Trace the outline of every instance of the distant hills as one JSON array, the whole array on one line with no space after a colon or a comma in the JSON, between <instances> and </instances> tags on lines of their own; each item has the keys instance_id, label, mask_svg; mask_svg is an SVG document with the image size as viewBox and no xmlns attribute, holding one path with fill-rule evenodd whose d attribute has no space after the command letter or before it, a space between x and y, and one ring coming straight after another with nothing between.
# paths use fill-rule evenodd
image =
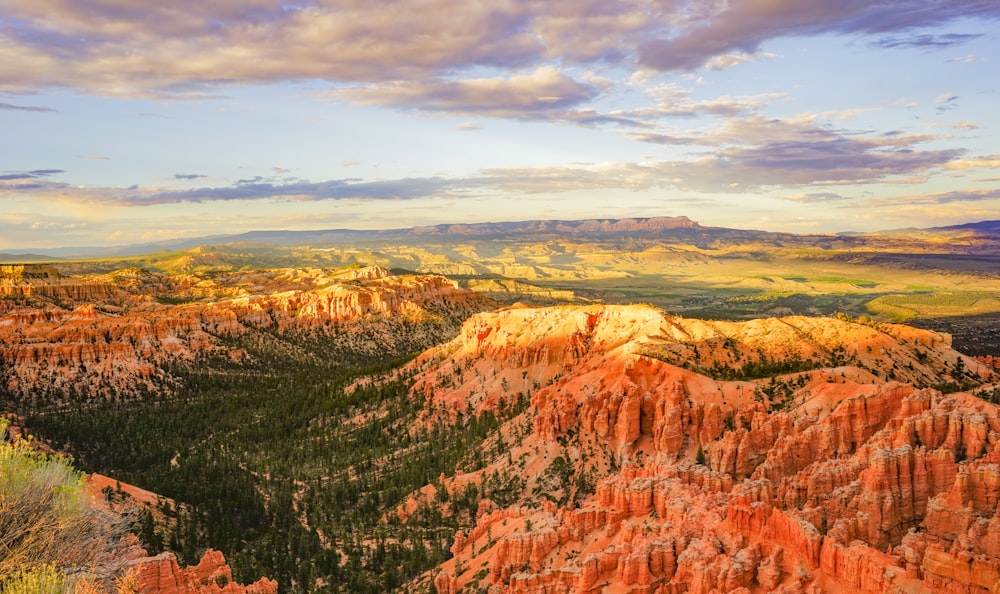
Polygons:
<instances>
[{"instance_id":1,"label":"distant hills","mask_svg":"<svg viewBox=\"0 0 1000 594\"><path fill-rule=\"evenodd\" d=\"M884 236L889 237L912 236L917 237L940 236L970 235L1000 235L1000 220L988 220L955 225L924 228L908 227L910 228L891 229L872 232L845 232L837 234L844 236Z\"/></svg>"},{"instance_id":2,"label":"distant hills","mask_svg":"<svg viewBox=\"0 0 1000 594\"><path fill-rule=\"evenodd\" d=\"M512 234L566 234L570 235L587 234L653 233L683 229L703 229L698 223L684 216L674 217L628 218L620 219L550 220L535 220L516 222L510 222L466 224L447 224L432 226L416 227L402 231L404 235L413 236L427 235L446 236L450 235L486 237L491 236L506 236Z\"/></svg>"},{"instance_id":3,"label":"distant hills","mask_svg":"<svg viewBox=\"0 0 1000 594\"><path fill-rule=\"evenodd\" d=\"M636 218L568 220L534 220L514 222L495 222L464 224L448 224L379 230L336 229L299 231L285 230L264 230L228 235L207 236L112 247L86 246L24 250L54 258L82 258L138 255L161 251L182 250L204 245L243 243L273 244L281 246L339 244L351 242L430 238L440 239L452 237L461 238L496 239L513 236L538 235L588 235L603 236L627 233L647 235L662 232L706 229L686 216ZM9 254L0 254L0 261L13 261L27 255L11 249Z\"/></svg>"},{"instance_id":4,"label":"distant hills","mask_svg":"<svg viewBox=\"0 0 1000 594\"><path fill-rule=\"evenodd\" d=\"M188 249L198 246L241 243L286 246L308 245L317 246L365 242L402 241L417 243L421 241L462 240L540 239L561 237L606 239L616 237L670 238L689 242L694 245L721 240L734 242L769 241L793 242L797 240L826 242L833 238L863 243L874 238L937 238L940 242L955 236L1000 236L1000 220L983 221L951 226L922 229L911 228L864 233L855 232L809 235L703 226L685 216L665 217L565 220L538 220L439 225L377 230L338 229L301 231L283 230L264 230L228 235L216 235L110 247L85 246L44 249L9 250L0 254L0 262L16 263L71 258L118 257Z\"/></svg>"},{"instance_id":5,"label":"distant hills","mask_svg":"<svg viewBox=\"0 0 1000 594\"><path fill-rule=\"evenodd\" d=\"M14 254L8 253L0 253L0 262L5 263L33 263L51 261L55 260L56 258L46 255L42 255L35 253L18 253Z\"/></svg>"},{"instance_id":6,"label":"distant hills","mask_svg":"<svg viewBox=\"0 0 1000 594\"><path fill-rule=\"evenodd\" d=\"M990 220L950 226L930 228L928 231L971 231L986 234L1000 234L1000 220Z\"/></svg>"}]
</instances>

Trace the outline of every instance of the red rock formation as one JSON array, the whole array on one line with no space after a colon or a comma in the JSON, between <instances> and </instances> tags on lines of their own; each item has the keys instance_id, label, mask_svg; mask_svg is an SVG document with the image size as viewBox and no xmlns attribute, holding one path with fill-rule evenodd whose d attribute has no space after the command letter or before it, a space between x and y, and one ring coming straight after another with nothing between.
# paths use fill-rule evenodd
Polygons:
<instances>
[{"instance_id":1,"label":"red rock formation","mask_svg":"<svg viewBox=\"0 0 1000 594\"><path fill-rule=\"evenodd\" d=\"M241 292L254 288L261 292L236 297L206 298L173 306L158 303L140 292L152 290L147 286L132 288L117 274L115 282L92 280L79 294L54 296L65 303L85 303L69 311L49 305L34 306L22 305L0 312L0 360L6 362L7 389L16 397L95 398L128 385L127 393L137 393L138 386L154 392L169 388L170 380L162 365L170 360L190 359L200 353L221 351L217 337L263 329L319 331L348 340L363 335L372 348L386 348L411 334L401 332L403 324L440 320L445 317L462 319L486 307L489 301L439 276L394 277L381 267L351 269L338 278L316 273L303 279L283 270L257 273L252 280L234 279ZM70 286L65 278L39 285L47 277L17 284L0 282L0 288L39 292L48 288L65 292ZM184 295L196 289L173 287ZM222 296L233 291L218 289ZM229 354L238 360L240 351Z\"/></svg>"},{"instance_id":2,"label":"red rock formation","mask_svg":"<svg viewBox=\"0 0 1000 594\"><path fill-rule=\"evenodd\" d=\"M455 538L452 558L434 575L440 591L463 591L477 573L487 575L490 594L617 591L658 593L763 592L892 592L899 591L995 592L1000 579L1000 413L996 406L965 394L945 395L888 378L920 383L943 381L959 359L986 381L995 378L988 366L951 351L948 336L901 326L875 327L830 319L791 318L740 323L713 323L668 317L653 308L599 306L579 308L513 308L472 318L453 342L428 352L412 364L418 375L414 390L428 399L431 410L483 410L508 401L512 392L530 394L530 407L500 431L511 450L477 475L505 470L523 478L522 505L543 494L566 505L546 501L477 515L476 526ZM814 370L744 381L716 381L705 375L715 369L784 360L813 361ZM551 468L558 457L571 464L569 482L554 482ZM575 484L588 476L597 479L593 495L581 496Z\"/></svg>"},{"instance_id":3,"label":"red rock formation","mask_svg":"<svg viewBox=\"0 0 1000 594\"><path fill-rule=\"evenodd\" d=\"M163 553L157 556L135 560L131 565L137 573L140 594L278 594L277 582L264 577L252 584L244 586L233 581L232 573L221 552L208 549L197 566L184 568L179 567L176 557L171 553Z\"/></svg>"},{"instance_id":4,"label":"red rock formation","mask_svg":"<svg viewBox=\"0 0 1000 594\"><path fill-rule=\"evenodd\" d=\"M1000 357L994 356L977 356L972 358L991 368L996 369L1000 369Z\"/></svg>"}]
</instances>

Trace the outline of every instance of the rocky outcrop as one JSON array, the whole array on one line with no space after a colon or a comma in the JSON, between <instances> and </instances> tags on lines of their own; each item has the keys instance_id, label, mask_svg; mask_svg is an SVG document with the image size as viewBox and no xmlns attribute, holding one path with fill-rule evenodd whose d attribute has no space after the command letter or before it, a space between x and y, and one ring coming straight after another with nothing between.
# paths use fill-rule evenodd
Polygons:
<instances>
[{"instance_id":1,"label":"rocky outcrop","mask_svg":"<svg viewBox=\"0 0 1000 594\"><path fill-rule=\"evenodd\" d=\"M987 366L994 369L1000 369L1000 356L978 356L973 358Z\"/></svg>"},{"instance_id":2,"label":"rocky outcrop","mask_svg":"<svg viewBox=\"0 0 1000 594\"><path fill-rule=\"evenodd\" d=\"M210 549L206 551L198 565L181 569L174 554L169 552L154 556L133 561L131 565L137 576L138 590L141 594L278 594L277 582L264 577L252 584L244 586L233 581L232 572L221 552Z\"/></svg>"},{"instance_id":3,"label":"rocky outcrop","mask_svg":"<svg viewBox=\"0 0 1000 594\"><path fill-rule=\"evenodd\" d=\"M890 592L903 591L996 592L1000 553L1000 448L1000 414L996 406L967 394L943 394L917 385L946 381L959 362L983 381L996 381L990 367L953 351L946 335L898 326L876 326L832 319L790 318L739 323L713 323L669 317L654 308L595 306L544 309L514 308L472 318L456 340L426 353L412 364L418 373L414 391L427 399L430 411L452 410L451 419L469 411L500 410L515 394L524 393L529 406L500 430L510 452L491 462L478 476L504 472L523 478L520 506L477 515L476 525L454 539L452 558L430 577L442 592L488 589L492 594L619 591L640 592Z\"/></svg>"},{"instance_id":4,"label":"rocky outcrop","mask_svg":"<svg viewBox=\"0 0 1000 594\"><path fill-rule=\"evenodd\" d=\"M210 298L174 304L162 303L130 293L129 284L136 275L116 274L116 282L90 283L102 290L64 298L69 302L88 301L72 309L62 309L50 304L40 306L20 305L0 313L0 380L13 397L53 400L103 398L122 393L139 396L171 389L171 378L165 369L168 362L190 360L207 353L241 359L243 352L223 348L219 338L262 330L284 333L319 332L352 348L389 351L413 349L412 341L431 341L440 328L453 328L471 314L488 306L488 300L437 276L392 276L382 267L350 269L339 276L314 273L303 278L290 271L277 270L231 281L239 287L256 289L259 293L216 299ZM64 290L67 285L20 284L14 287L34 291L47 286Z\"/></svg>"}]
</instances>

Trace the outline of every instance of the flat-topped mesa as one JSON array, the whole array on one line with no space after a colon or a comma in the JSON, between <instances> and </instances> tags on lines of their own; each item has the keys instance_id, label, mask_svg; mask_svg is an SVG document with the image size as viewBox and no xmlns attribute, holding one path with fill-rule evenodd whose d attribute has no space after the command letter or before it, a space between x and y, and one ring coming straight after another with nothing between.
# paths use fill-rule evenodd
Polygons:
<instances>
[{"instance_id":1,"label":"flat-topped mesa","mask_svg":"<svg viewBox=\"0 0 1000 594\"><path fill-rule=\"evenodd\" d=\"M609 591L709 593L719 591L765 592L914 591L987 592L970 567L989 577L1000 567L1000 474L1000 413L996 406L967 394L944 394L912 385L996 381L994 370L951 349L947 335L899 326L796 317L737 323L684 320L643 305L539 308L514 308L472 317L455 340L425 353L411 364L418 373L413 391L427 398L429 411L452 410L451 423L467 412L500 411L521 392L528 405L499 430L509 450L476 473L462 475L462 486L499 472L523 478L519 507L478 514L475 526L455 539L452 558L430 576L442 592L487 589L493 594Z\"/></svg>"}]
</instances>

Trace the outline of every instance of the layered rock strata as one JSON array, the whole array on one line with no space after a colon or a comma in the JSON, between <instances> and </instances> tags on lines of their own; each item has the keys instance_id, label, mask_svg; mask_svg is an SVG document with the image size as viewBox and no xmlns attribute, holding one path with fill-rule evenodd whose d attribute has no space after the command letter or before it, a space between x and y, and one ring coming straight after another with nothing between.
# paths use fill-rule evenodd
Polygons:
<instances>
[{"instance_id":1,"label":"layered rock strata","mask_svg":"<svg viewBox=\"0 0 1000 594\"><path fill-rule=\"evenodd\" d=\"M112 299L99 292L79 296L93 301L68 309L52 306L18 306L0 310L0 382L14 398L78 399L131 397L170 389L171 379L165 364L212 353L240 360L242 352L223 348L220 338L264 330L287 334L321 332L360 350L393 350L402 341L420 337L421 326L454 326L473 313L488 307L489 301L439 276L392 276L382 268L351 269L338 276L319 276L293 282L283 278L291 273L279 271L242 281L241 287L255 288L261 292L222 299L207 298L173 305L132 296L118 284L100 284ZM35 283L13 286L36 292L49 285Z\"/></svg>"},{"instance_id":2,"label":"layered rock strata","mask_svg":"<svg viewBox=\"0 0 1000 594\"><path fill-rule=\"evenodd\" d=\"M523 478L518 505L504 509L482 504L474 526L456 535L450 560L428 577L440 592L489 590L490 594L588 592L698 593L725 592L1000 592L1000 449L1000 415L996 406L965 393L944 394L921 385L944 382L960 370L967 381L996 381L992 368L953 351L946 335L894 325L873 326L832 319L788 318L738 323L714 323L670 317L652 307L512 308L472 318L455 341L427 353L413 364L420 374L413 390L428 400L429 417L444 421L479 411L500 410L523 395L530 404L502 427L497 438L509 447L483 469L441 481L453 494L477 480L486 489L492 477L504 474Z\"/></svg>"},{"instance_id":3,"label":"layered rock strata","mask_svg":"<svg viewBox=\"0 0 1000 594\"><path fill-rule=\"evenodd\" d=\"M181 568L172 553L163 553L157 556L140 559L133 562L131 566L137 577L138 591L143 594L278 594L277 582L263 577L255 583L244 586L234 581L231 570L221 552L209 549L206 552L197 566Z\"/></svg>"}]
</instances>

